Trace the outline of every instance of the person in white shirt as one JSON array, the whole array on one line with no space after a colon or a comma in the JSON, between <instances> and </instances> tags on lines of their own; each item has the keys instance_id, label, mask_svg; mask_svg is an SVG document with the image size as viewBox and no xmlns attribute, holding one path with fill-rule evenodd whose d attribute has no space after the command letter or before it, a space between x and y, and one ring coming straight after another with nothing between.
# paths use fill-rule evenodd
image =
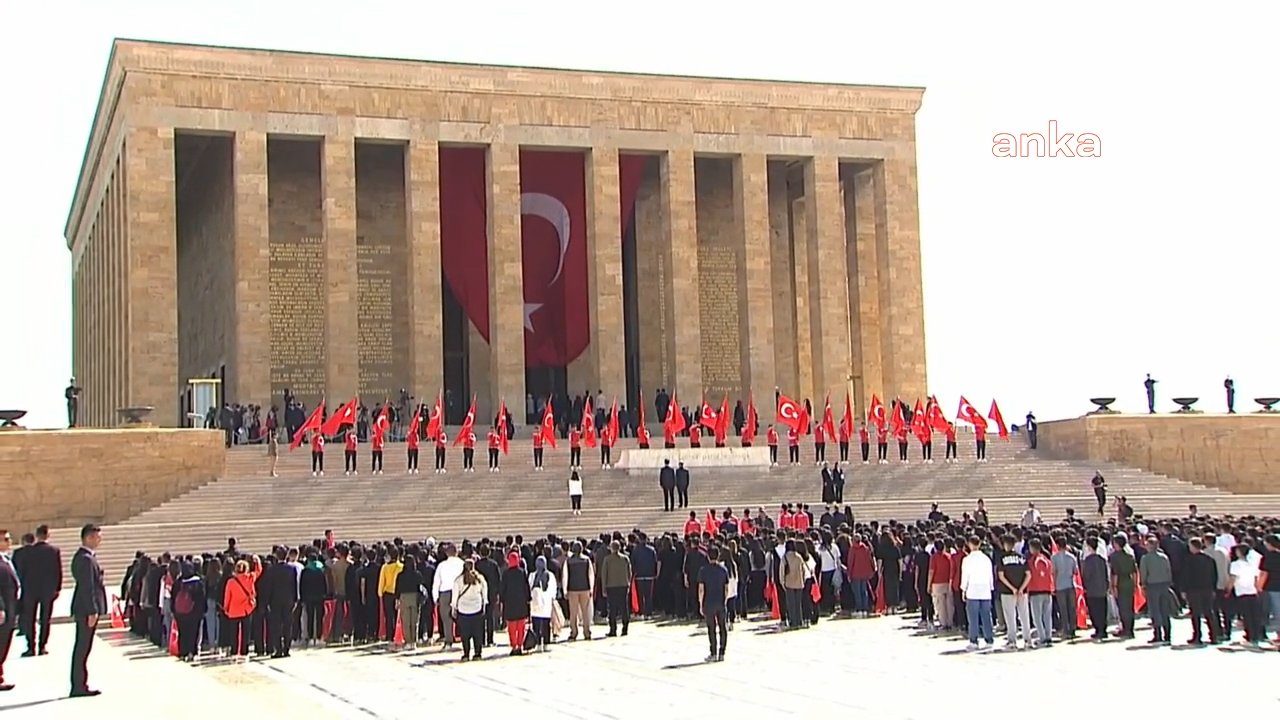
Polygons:
<instances>
[{"instance_id":1,"label":"person in white shirt","mask_svg":"<svg viewBox=\"0 0 1280 720\"><path fill-rule=\"evenodd\" d=\"M455 582L463 572L464 564L457 556L457 549L452 545L446 545L445 549L446 559L437 566L432 589L432 594L439 616L441 635L444 650L452 649L454 636L453 617L451 611L453 596L453 590Z\"/></svg>"},{"instance_id":2,"label":"person in white shirt","mask_svg":"<svg viewBox=\"0 0 1280 720\"><path fill-rule=\"evenodd\" d=\"M990 647L994 645L994 633L992 609L992 603L994 588L994 569L992 561L980 548L980 541L976 536L970 538L968 542L969 551L961 563L961 575L960 588L965 604L969 628L969 650L978 650L980 638Z\"/></svg>"},{"instance_id":3,"label":"person in white shirt","mask_svg":"<svg viewBox=\"0 0 1280 720\"><path fill-rule=\"evenodd\" d=\"M1021 520L1021 526L1028 528L1033 528L1039 526L1041 522L1041 514L1036 508L1034 502L1029 502L1027 510L1023 514Z\"/></svg>"},{"instance_id":4,"label":"person in white shirt","mask_svg":"<svg viewBox=\"0 0 1280 720\"><path fill-rule=\"evenodd\" d=\"M819 612L829 614L835 610L838 597L837 591L840 587L836 582L836 576L840 566L839 551L833 544L823 544L818 547L818 580L820 584L820 605Z\"/></svg>"},{"instance_id":5,"label":"person in white shirt","mask_svg":"<svg viewBox=\"0 0 1280 720\"><path fill-rule=\"evenodd\" d=\"M484 641L484 614L488 595L487 584L483 576L476 572L473 560L466 560L460 575L456 578L452 586L451 611L459 626L463 652L462 661L472 660L474 646L474 659L481 660Z\"/></svg>"},{"instance_id":6,"label":"person in white shirt","mask_svg":"<svg viewBox=\"0 0 1280 720\"><path fill-rule=\"evenodd\" d=\"M568 481L568 491L571 503L571 507L573 515L581 515L581 507L583 491L583 481L577 470L573 470Z\"/></svg>"},{"instance_id":7,"label":"person in white shirt","mask_svg":"<svg viewBox=\"0 0 1280 720\"><path fill-rule=\"evenodd\" d=\"M553 573L548 571L546 557L538 556L535 560L535 570L530 576L531 598L530 613L533 623L534 633L538 640L536 649L544 652L553 641L551 628L557 592L557 584Z\"/></svg>"},{"instance_id":8,"label":"person in white shirt","mask_svg":"<svg viewBox=\"0 0 1280 720\"><path fill-rule=\"evenodd\" d=\"M1244 644L1258 646L1265 638L1265 622L1266 616L1263 606L1263 598L1259 592L1258 581L1261 573L1257 565L1250 560L1249 554L1252 550L1248 545L1240 544L1233 547L1232 560L1229 566L1227 584L1227 594L1233 597L1236 611L1241 617L1245 631Z\"/></svg>"}]
</instances>

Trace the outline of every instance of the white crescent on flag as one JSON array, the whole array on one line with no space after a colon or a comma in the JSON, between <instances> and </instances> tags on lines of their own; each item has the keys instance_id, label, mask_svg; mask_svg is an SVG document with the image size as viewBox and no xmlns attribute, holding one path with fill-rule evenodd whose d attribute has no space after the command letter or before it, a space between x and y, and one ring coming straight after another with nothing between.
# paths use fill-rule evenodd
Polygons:
<instances>
[{"instance_id":1,"label":"white crescent on flag","mask_svg":"<svg viewBox=\"0 0 1280 720\"><path fill-rule=\"evenodd\" d=\"M548 283L548 287L554 284L562 275L565 259L571 239L571 220L569 211L566 205L554 196L543 193L521 193L521 214L540 217L548 221L557 233L559 251L556 272ZM544 305L540 303L529 303L526 297L524 304L525 329L533 334L532 314Z\"/></svg>"},{"instance_id":2,"label":"white crescent on flag","mask_svg":"<svg viewBox=\"0 0 1280 720\"><path fill-rule=\"evenodd\" d=\"M779 406L779 413L783 418L792 419L799 419L799 414L797 406L793 403L789 401L784 401Z\"/></svg>"}]
</instances>

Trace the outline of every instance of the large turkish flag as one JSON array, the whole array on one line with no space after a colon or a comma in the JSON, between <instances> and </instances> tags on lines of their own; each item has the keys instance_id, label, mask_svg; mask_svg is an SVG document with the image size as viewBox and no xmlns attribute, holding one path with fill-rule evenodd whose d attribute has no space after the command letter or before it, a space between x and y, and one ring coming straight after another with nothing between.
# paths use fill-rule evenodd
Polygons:
<instances>
[{"instance_id":1,"label":"large turkish flag","mask_svg":"<svg viewBox=\"0 0 1280 720\"><path fill-rule=\"evenodd\" d=\"M579 153L524 150L520 151L522 234L526 366L531 367L562 367L579 357L589 344L588 229L585 156ZM457 299L487 342L489 338L486 163L484 148L441 147L440 155L441 248L445 277ZM623 233L631 218L646 158L640 156L620 155L620 211Z\"/></svg>"}]
</instances>

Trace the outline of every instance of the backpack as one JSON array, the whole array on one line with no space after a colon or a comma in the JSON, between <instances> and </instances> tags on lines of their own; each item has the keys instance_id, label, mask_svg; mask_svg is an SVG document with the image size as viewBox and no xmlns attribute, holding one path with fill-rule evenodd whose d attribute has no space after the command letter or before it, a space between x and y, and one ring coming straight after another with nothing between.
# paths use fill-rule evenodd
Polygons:
<instances>
[{"instance_id":1,"label":"backpack","mask_svg":"<svg viewBox=\"0 0 1280 720\"><path fill-rule=\"evenodd\" d=\"M191 592L184 583L182 587L174 598L173 603L173 612L177 615L190 615L195 609L195 604Z\"/></svg>"}]
</instances>

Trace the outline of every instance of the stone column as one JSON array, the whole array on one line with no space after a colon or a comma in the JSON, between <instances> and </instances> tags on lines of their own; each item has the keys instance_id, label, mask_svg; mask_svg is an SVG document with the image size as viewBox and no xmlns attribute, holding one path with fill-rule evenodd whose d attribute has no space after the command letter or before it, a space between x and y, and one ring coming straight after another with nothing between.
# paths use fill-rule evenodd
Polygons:
<instances>
[{"instance_id":1,"label":"stone column","mask_svg":"<svg viewBox=\"0 0 1280 720\"><path fill-rule=\"evenodd\" d=\"M255 403L268 408L271 404L270 363L264 359L264 351L270 347L270 314L269 291L270 264L267 173L267 134L261 131L239 131L235 136L233 171L234 205L234 235L233 264L235 275L235 313L231 343L233 350L228 362L228 376L224 396L241 403ZM184 384L191 378L179 378Z\"/></svg>"},{"instance_id":2,"label":"stone column","mask_svg":"<svg viewBox=\"0 0 1280 720\"><path fill-rule=\"evenodd\" d=\"M420 402L431 403L438 394L443 392L443 293L441 268L439 183L439 146L435 139L414 138L407 145L406 180L407 239L409 246L409 295L411 384L409 390Z\"/></svg>"},{"instance_id":3,"label":"stone column","mask_svg":"<svg viewBox=\"0 0 1280 720\"><path fill-rule=\"evenodd\" d=\"M522 420L525 397L525 355L524 340L525 324L522 255L522 232L519 145L507 143L492 144L487 155L489 300L490 406L482 409L477 405L477 421L486 425L491 422L501 402L505 401L512 411L513 421Z\"/></svg>"},{"instance_id":4,"label":"stone column","mask_svg":"<svg viewBox=\"0 0 1280 720\"><path fill-rule=\"evenodd\" d=\"M816 412L824 397L830 396L834 405L847 391L847 380L850 374L849 318L844 203L840 182L838 157L818 155L805 164L806 212L806 227L809 239L811 296L816 304L812 325L815 387L813 400Z\"/></svg>"},{"instance_id":5,"label":"stone column","mask_svg":"<svg viewBox=\"0 0 1280 720\"><path fill-rule=\"evenodd\" d=\"M768 161L764 154L750 154L737 157L733 165L733 174L735 215L741 225L743 246L741 279L739 283L742 366L745 370L743 384L757 400L767 402L778 383L774 347L778 343L774 331L774 296L772 284L771 238Z\"/></svg>"},{"instance_id":6,"label":"stone column","mask_svg":"<svg viewBox=\"0 0 1280 720\"><path fill-rule=\"evenodd\" d=\"M590 343L585 354L584 382L570 377L569 388L590 387L592 391L602 389L607 398L616 396L625 404L627 395L623 295L620 177L619 154L617 148L593 147L588 158L586 179L588 208L588 276L590 323Z\"/></svg>"},{"instance_id":7,"label":"stone column","mask_svg":"<svg viewBox=\"0 0 1280 720\"><path fill-rule=\"evenodd\" d=\"M325 398L329 414L355 396L358 390L359 355L358 329L355 161L354 140L351 136L325 136L323 146L322 173L326 303L326 379Z\"/></svg>"},{"instance_id":8,"label":"stone column","mask_svg":"<svg viewBox=\"0 0 1280 720\"><path fill-rule=\"evenodd\" d=\"M875 167L877 249L881 271L880 284L881 335L886 395L899 396L905 400L927 395L919 222L917 199L918 187L914 151L903 157L884 160Z\"/></svg>"},{"instance_id":9,"label":"stone column","mask_svg":"<svg viewBox=\"0 0 1280 720\"><path fill-rule=\"evenodd\" d=\"M697 403L703 394L701 359L700 299L698 292L698 261L694 155L692 150L674 149L662 157L660 167L665 230L664 256L665 292L670 301L665 306L667 335L663 340L668 346L667 357L672 360L669 390L676 393L682 404Z\"/></svg>"},{"instance_id":10,"label":"stone column","mask_svg":"<svg viewBox=\"0 0 1280 720\"><path fill-rule=\"evenodd\" d=\"M809 248L811 244L807 227L806 199L802 196L791 199L791 235L794 281L794 323L796 342L797 384L794 388L782 388L782 392L800 400L813 399L815 384L815 369L812 326L815 303L813 299L809 279L812 261Z\"/></svg>"},{"instance_id":11,"label":"stone column","mask_svg":"<svg viewBox=\"0 0 1280 720\"><path fill-rule=\"evenodd\" d=\"M129 330L130 376L128 404L155 407L148 421L163 427L177 427L180 389L177 362L178 350L175 170L174 157L174 132L172 128L135 127L128 130L125 147L129 218ZM113 424L114 408L101 407L103 395L100 389L95 391L97 421L101 424ZM95 345L103 342L100 324L97 337L93 338ZM100 272L101 264L95 260L94 272ZM94 248L95 255L101 256L101 248ZM99 291L97 301L104 300Z\"/></svg>"},{"instance_id":12,"label":"stone column","mask_svg":"<svg viewBox=\"0 0 1280 720\"><path fill-rule=\"evenodd\" d=\"M793 340L796 336L795 320L796 306L791 238L790 209L787 181L787 170L784 163L776 162L768 165L769 181L770 245L770 263L773 303L773 329L776 337L770 343L774 346L776 386L794 392L799 385L796 356L796 344ZM767 406L770 401L757 398L757 402Z\"/></svg>"},{"instance_id":13,"label":"stone column","mask_svg":"<svg viewBox=\"0 0 1280 720\"><path fill-rule=\"evenodd\" d=\"M854 400L856 413L865 414L873 394L885 399L884 367L881 344L880 299L880 277L877 248L874 172L865 171L847 176L844 189L848 271L849 301L854 362Z\"/></svg>"}]
</instances>

